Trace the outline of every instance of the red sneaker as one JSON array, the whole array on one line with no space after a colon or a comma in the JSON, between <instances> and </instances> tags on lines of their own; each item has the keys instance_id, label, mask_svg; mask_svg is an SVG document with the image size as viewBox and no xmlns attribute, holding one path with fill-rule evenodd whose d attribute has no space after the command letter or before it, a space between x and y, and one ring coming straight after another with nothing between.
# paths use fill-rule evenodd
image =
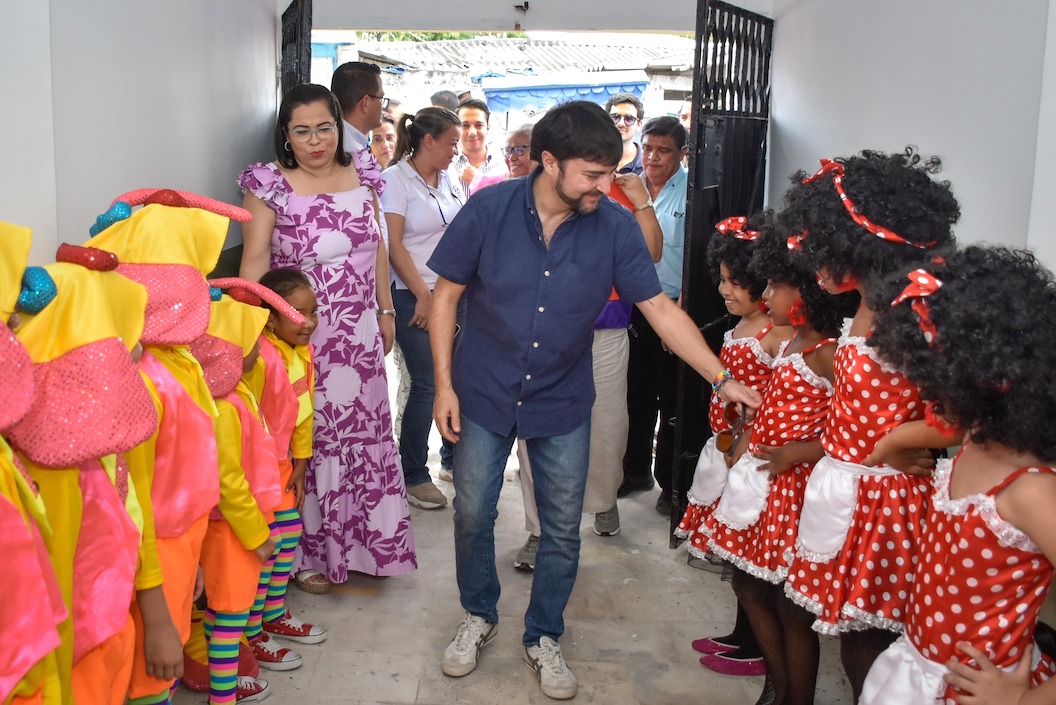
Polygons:
<instances>
[{"instance_id":1,"label":"red sneaker","mask_svg":"<svg viewBox=\"0 0 1056 705\"><path fill-rule=\"evenodd\" d=\"M268 670L283 671L293 670L302 666L303 662L301 655L290 649L281 646L266 632L262 632L260 636L250 643L252 649L260 667Z\"/></svg>"},{"instance_id":2,"label":"red sneaker","mask_svg":"<svg viewBox=\"0 0 1056 705\"><path fill-rule=\"evenodd\" d=\"M266 680L256 679L246 676L237 677L236 702L241 703L245 703L259 701L267 698L270 694L269 685Z\"/></svg>"},{"instance_id":3,"label":"red sneaker","mask_svg":"<svg viewBox=\"0 0 1056 705\"><path fill-rule=\"evenodd\" d=\"M264 622L263 627L264 631L273 636L303 644L317 644L326 640L327 632L324 628L303 622L286 610L283 616L271 622Z\"/></svg>"}]
</instances>

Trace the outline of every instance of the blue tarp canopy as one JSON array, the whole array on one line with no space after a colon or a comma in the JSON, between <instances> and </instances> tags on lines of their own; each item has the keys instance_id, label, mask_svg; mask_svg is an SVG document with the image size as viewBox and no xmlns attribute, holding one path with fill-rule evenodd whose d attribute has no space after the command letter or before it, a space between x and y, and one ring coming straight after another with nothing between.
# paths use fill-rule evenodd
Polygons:
<instances>
[{"instance_id":1,"label":"blue tarp canopy","mask_svg":"<svg viewBox=\"0 0 1056 705\"><path fill-rule=\"evenodd\" d=\"M643 70L620 71L586 72L537 76L482 77L481 84L491 113L521 110L541 112L559 103L571 100L588 100L602 105L615 93L626 92L641 98L648 84L648 77Z\"/></svg>"}]
</instances>

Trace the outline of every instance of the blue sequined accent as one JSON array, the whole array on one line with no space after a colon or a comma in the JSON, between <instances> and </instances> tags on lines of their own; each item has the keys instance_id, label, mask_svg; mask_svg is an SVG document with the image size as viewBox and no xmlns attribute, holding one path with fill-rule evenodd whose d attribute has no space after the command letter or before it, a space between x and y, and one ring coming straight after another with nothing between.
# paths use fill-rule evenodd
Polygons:
<instances>
[{"instance_id":1,"label":"blue sequined accent","mask_svg":"<svg viewBox=\"0 0 1056 705\"><path fill-rule=\"evenodd\" d=\"M26 268L22 281L22 290L17 300L17 310L32 315L40 313L57 295L57 288L55 283L48 271L42 267L31 266Z\"/></svg>"},{"instance_id":2,"label":"blue sequined accent","mask_svg":"<svg viewBox=\"0 0 1056 705\"><path fill-rule=\"evenodd\" d=\"M215 287L209 287L210 296L210 300L216 302L221 301L223 294L223 290Z\"/></svg>"},{"instance_id":3,"label":"blue sequined accent","mask_svg":"<svg viewBox=\"0 0 1056 705\"><path fill-rule=\"evenodd\" d=\"M113 204L106 212L98 216L95 223L90 229L90 236L94 237L116 222L129 218L131 214L131 207L127 202L119 201Z\"/></svg>"}]
</instances>

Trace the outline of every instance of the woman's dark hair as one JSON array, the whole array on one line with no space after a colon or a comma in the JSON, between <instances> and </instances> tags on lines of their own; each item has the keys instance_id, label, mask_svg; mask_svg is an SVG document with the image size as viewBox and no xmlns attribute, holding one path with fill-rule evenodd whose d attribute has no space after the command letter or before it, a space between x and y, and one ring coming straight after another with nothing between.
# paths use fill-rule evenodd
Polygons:
<instances>
[{"instance_id":1,"label":"woman's dark hair","mask_svg":"<svg viewBox=\"0 0 1056 705\"><path fill-rule=\"evenodd\" d=\"M572 159L581 159L599 164L617 166L623 151L622 139L610 116L597 104L585 101L570 101L551 108L534 127L531 140L530 159L542 164L542 151L548 151L560 162Z\"/></svg>"},{"instance_id":2,"label":"woman's dark hair","mask_svg":"<svg viewBox=\"0 0 1056 705\"><path fill-rule=\"evenodd\" d=\"M396 122L397 138L394 152L389 164L395 164L403 158L416 152L424 138L427 134L437 139L447 130L453 127L460 127L461 123L457 115L451 111L440 107L431 106L422 109L413 115L405 114Z\"/></svg>"},{"instance_id":3,"label":"woman's dark hair","mask_svg":"<svg viewBox=\"0 0 1056 705\"><path fill-rule=\"evenodd\" d=\"M753 300L759 300L767 284L766 276L760 276L750 269L749 265L756 246L756 241L738 239L731 234L714 231L708 244L707 257L710 272L715 283L720 280L720 265L725 264L733 284L747 289ZM760 227L769 227L769 217L761 212L748 219L745 229L759 232Z\"/></svg>"},{"instance_id":4,"label":"woman's dark hair","mask_svg":"<svg viewBox=\"0 0 1056 705\"><path fill-rule=\"evenodd\" d=\"M749 269L753 276L770 282L785 283L798 289L803 302L808 323L813 329L827 336L835 336L839 331L843 320L854 315L861 299L856 291L835 295L830 294L820 287L814 270L802 255L789 249L786 238L781 235L773 225L773 213L769 210L756 228L762 235L756 242Z\"/></svg>"},{"instance_id":5,"label":"woman's dark hair","mask_svg":"<svg viewBox=\"0 0 1056 705\"><path fill-rule=\"evenodd\" d=\"M343 128L340 109L337 99L326 87L315 84L303 83L291 88L283 98L279 108L274 134L274 145L278 161L281 166L292 169L297 168L298 164L288 142L288 128L294 110L298 107L319 102L326 104L333 119L337 135L337 150L334 158L343 166L351 165L351 157L344 148Z\"/></svg>"},{"instance_id":6,"label":"woman's dark hair","mask_svg":"<svg viewBox=\"0 0 1056 705\"><path fill-rule=\"evenodd\" d=\"M383 112L381 118L383 123L389 123L395 125L395 117L391 114L387 112Z\"/></svg>"},{"instance_id":7,"label":"woman's dark hair","mask_svg":"<svg viewBox=\"0 0 1056 705\"><path fill-rule=\"evenodd\" d=\"M973 443L993 441L1023 452L1032 452L1048 463L1056 459L1056 350L1051 337L1056 327L1056 286L1051 272L1042 266L1031 252L1001 247L972 246L921 267L943 282L936 292L920 299L936 332L931 345L924 339L919 312L912 307L913 299L891 306L909 282L907 269L887 279L877 291L889 303L878 307L870 343L881 357L900 370L919 388L923 398L940 404L942 415L959 427L966 428Z\"/></svg>"},{"instance_id":8,"label":"woman's dark hair","mask_svg":"<svg viewBox=\"0 0 1056 705\"><path fill-rule=\"evenodd\" d=\"M273 291L284 299L298 289L304 287L314 290L308 277L300 270L292 268L278 268L267 271L258 282L263 286ZM274 312L276 311L264 301L263 306Z\"/></svg>"},{"instance_id":9,"label":"woman's dark hair","mask_svg":"<svg viewBox=\"0 0 1056 705\"><path fill-rule=\"evenodd\" d=\"M849 274L863 284L868 294L874 279L918 262L923 262L952 248L954 244L952 227L960 217L960 209L947 181L938 182L931 177L941 169L941 160L936 157L924 159L910 146L904 152L893 154L866 150L855 156L837 159L844 167L843 188L859 215L917 245L929 244L926 248L881 239L852 219L834 186L832 174L827 174L809 183L802 183L810 175L801 171L791 177L793 184L785 194L783 207L777 217L778 230L784 238L806 232L802 240L803 250L815 271L825 270L837 280Z\"/></svg>"}]
</instances>

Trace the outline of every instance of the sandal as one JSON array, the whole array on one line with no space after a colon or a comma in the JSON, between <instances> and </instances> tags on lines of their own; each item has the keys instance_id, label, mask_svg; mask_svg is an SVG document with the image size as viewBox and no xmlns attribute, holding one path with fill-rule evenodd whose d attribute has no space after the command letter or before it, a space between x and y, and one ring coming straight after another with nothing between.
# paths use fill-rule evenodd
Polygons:
<instances>
[{"instance_id":1,"label":"sandal","mask_svg":"<svg viewBox=\"0 0 1056 705\"><path fill-rule=\"evenodd\" d=\"M329 592L332 584L326 576L316 570L307 569L298 572L294 577L294 583L302 591L312 594L324 594Z\"/></svg>"}]
</instances>

